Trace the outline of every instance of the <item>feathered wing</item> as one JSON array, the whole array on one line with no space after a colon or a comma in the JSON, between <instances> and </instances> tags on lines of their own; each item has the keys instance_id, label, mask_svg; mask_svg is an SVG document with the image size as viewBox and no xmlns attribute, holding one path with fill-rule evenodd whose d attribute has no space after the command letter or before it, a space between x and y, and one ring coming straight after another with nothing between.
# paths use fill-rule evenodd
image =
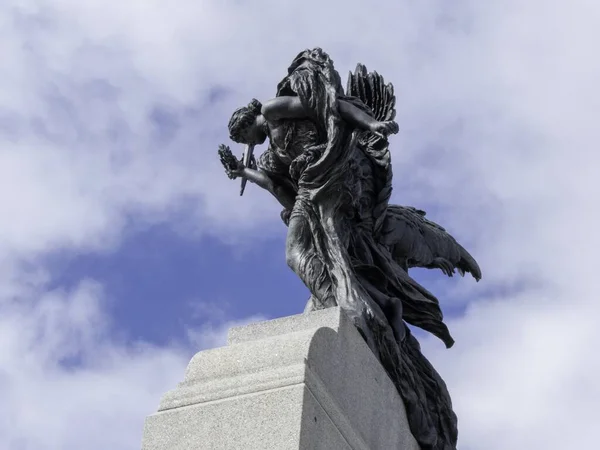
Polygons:
<instances>
[{"instance_id":1,"label":"feathered wing","mask_svg":"<svg viewBox=\"0 0 600 450\"><path fill-rule=\"evenodd\" d=\"M396 114L395 107L396 102L393 85L389 83L386 84L384 78L375 71L369 73L363 64L358 64L354 73L350 72L347 83L346 95L358 98L366 105L370 108L375 118L379 121L387 121L394 120Z\"/></svg>"},{"instance_id":2,"label":"feathered wing","mask_svg":"<svg viewBox=\"0 0 600 450\"><path fill-rule=\"evenodd\" d=\"M425 217L425 212L412 207L405 207L397 205L388 205L386 217L380 236L380 243L388 247L397 261L407 267L432 267L436 258L443 258L450 262L457 271L462 275L469 273L478 281L482 276L480 268L476 261L444 228Z\"/></svg>"},{"instance_id":3,"label":"feathered wing","mask_svg":"<svg viewBox=\"0 0 600 450\"><path fill-rule=\"evenodd\" d=\"M471 273L476 280L481 279L481 271L475 259L441 226L425 218L425 212L414 208L388 204L392 190L392 170L388 140L366 131L360 138L361 144L379 171L376 181L376 199L373 211L374 233L377 239L392 250L396 260L406 267L432 267L436 258L443 258L450 262L460 274ZM354 72L349 73L346 92L347 96L358 98L370 111L376 120L381 121L394 120L396 113L395 107L396 101L393 85L385 82L384 78L376 72L369 73L364 65L358 64Z\"/></svg>"},{"instance_id":4,"label":"feathered wing","mask_svg":"<svg viewBox=\"0 0 600 450\"><path fill-rule=\"evenodd\" d=\"M367 106L374 118L379 121L389 121L394 120L396 113L395 107L396 101L393 85L385 82L384 78L376 72L368 72L364 65L358 64L354 72L350 72L347 83L346 96L358 98L363 104ZM373 163L377 171L375 182L376 197L373 210L373 227L375 236L379 235L385 221L387 208L392 191L392 179L393 175L388 141L370 132L363 132L358 141Z\"/></svg>"}]
</instances>

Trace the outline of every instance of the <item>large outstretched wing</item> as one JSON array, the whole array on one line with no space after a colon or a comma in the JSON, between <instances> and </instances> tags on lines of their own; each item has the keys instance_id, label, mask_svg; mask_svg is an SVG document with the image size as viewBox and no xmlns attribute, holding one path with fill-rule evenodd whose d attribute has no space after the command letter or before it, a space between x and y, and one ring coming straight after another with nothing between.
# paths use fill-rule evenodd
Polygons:
<instances>
[{"instance_id":1,"label":"large outstretched wing","mask_svg":"<svg viewBox=\"0 0 600 450\"><path fill-rule=\"evenodd\" d=\"M395 107L396 101L393 85L385 82L384 78L376 72L369 72L364 65L358 64L354 72L350 72L347 83L346 95L357 98L370 109L375 119L379 121L389 121L394 120L396 113ZM375 181L376 198L374 204L373 212L374 234L379 235L386 217L386 213L392 190L392 173L390 153L388 140L369 132L364 132L360 137L359 142L377 169Z\"/></svg>"},{"instance_id":2,"label":"large outstretched wing","mask_svg":"<svg viewBox=\"0 0 600 450\"><path fill-rule=\"evenodd\" d=\"M451 263L456 270L462 275L469 272L478 281L482 276L480 268L474 258L441 226L427 219L424 211L411 207L405 207L397 205L389 205L380 237L380 243L390 248L395 260L408 267L432 267L436 258L443 258Z\"/></svg>"}]
</instances>

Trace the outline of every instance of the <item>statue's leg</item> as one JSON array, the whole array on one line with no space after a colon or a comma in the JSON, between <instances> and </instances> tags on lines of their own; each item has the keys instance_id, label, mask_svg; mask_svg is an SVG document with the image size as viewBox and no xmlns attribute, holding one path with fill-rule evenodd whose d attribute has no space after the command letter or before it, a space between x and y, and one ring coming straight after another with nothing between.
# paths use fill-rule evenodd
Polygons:
<instances>
[{"instance_id":1,"label":"statue's leg","mask_svg":"<svg viewBox=\"0 0 600 450\"><path fill-rule=\"evenodd\" d=\"M338 305L336 304L332 289L331 279L325 266L317 254L311 229L307 219L301 214L293 213L290 219L286 243L286 260L288 265L300 278L311 292L313 304L313 309L320 309Z\"/></svg>"}]
</instances>

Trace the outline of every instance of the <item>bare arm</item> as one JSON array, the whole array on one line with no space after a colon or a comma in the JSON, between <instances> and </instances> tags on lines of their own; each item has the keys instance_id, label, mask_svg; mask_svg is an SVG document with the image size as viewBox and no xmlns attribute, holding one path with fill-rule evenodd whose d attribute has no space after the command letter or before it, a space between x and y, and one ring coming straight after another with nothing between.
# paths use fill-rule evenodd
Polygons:
<instances>
[{"instance_id":1,"label":"bare arm","mask_svg":"<svg viewBox=\"0 0 600 450\"><path fill-rule=\"evenodd\" d=\"M285 208L291 211L295 202L295 193L291 190L274 181L267 172L261 169L254 169L246 167L243 162L235 157L228 146L221 144L219 147L218 153L227 175L231 179L242 177L248 180L271 193Z\"/></svg>"},{"instance_id":2,"label":"bare arm","mask_svg":"<svg viewBox=\"0 0 600 450\"><path fill-rule=\"evenodd\" d=\"M341 100L338 102L339 113L344 120L358 129L369 131L383 139L387 139L388 135L398 133L399 129L398 124L394 121L386 121L380 122L359 108L348 102Z\"/></svg>"},{"instance_id":3,"label":"bare arm","mask_svg":"<svg viewBox=\"0 0 600 450\"><path fill-rule=\"evenodd\" d=\"M275 184L265 171L258 169L252 169L244 167L241 171L240 175L246 178L253 183L254 183L271 193L279 202L284 208L291 210L293 207L295 202L295 198L289 194L286 190Z\"/></svg>"},{"instance_id":4,"label":"bare arm","mask_svg":"<svg viewBox=\"0 0 600 450\"><path fill-rule=\"evenodd\" d=\"M378 123L376 119L366 113L357 107L350 103L342 100L338 102L339 113L344 120L352 125L357 128L364 130L372 130L374 126Z\"/></svg>"},{"instance_id":5,"label":"bare arm","mask_svg":"<svg viewBox=\"0 0 600 450\"><path fill-rule=\"evenodd\" d=\"M276 121L284 119L299 119L308 118L308 115L303 106L299 98L294 96L281 96L269 100L263 104L261 111L262 115L269 121Z\"/></svg>"},{"instance_id":6,"label":"bare arm","mask_svg":"<svg viewBox=\"0 0 600 450\"><path fill-rule=\"evenodd\" d=\"M285 119L297 119L308 118L308 114L305 110L301 102L299 97L291 96L284 96L274 98L266 102L263 106L261 112L267 120L274 121ZM341 116L348 123L357 128L365 130L371 130L378 122L372 117L357 107L341 99L338 103L338 109Z\"/></svg>"}]
</instances>

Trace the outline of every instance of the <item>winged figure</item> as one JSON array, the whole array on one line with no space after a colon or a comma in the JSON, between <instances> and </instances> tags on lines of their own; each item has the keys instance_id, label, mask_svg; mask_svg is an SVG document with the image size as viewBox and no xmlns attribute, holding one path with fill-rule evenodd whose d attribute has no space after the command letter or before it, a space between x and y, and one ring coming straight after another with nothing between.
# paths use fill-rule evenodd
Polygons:
<instances>
[{"instance_id":1,"label":"winged figure","mask_svg":"<svg viewBox=\"0 0 600 450\"><path fill-rule=\"evenodd\" d=\"M269 191L283 206L281 217L287 226L286 259L289 266L302 280L311 293L306 311L339 305L353 321L369 346L382 363L404 401L411 430L422 450L453 450L457 442L457 421L445 383L421 352L420 347L407 325L411 324L434 334L450 348L454 342L444 322L438 299L408 275L410 267L438 268L448 275L469 273L478 281L482 273L475 259L442 227L426 218L420 209L389 204L393 178L388 136L397 133L394 88L382 76L360 64L350 73L345 91L329 56L319 48L301 52L292 62L273 99L262 103L255 99L233 113L228 126L231 140L248 146L244 160L235 159L228 146L220 145L219 154L229 178L247 180ZM257 159L253 159L252 149L268 141L268 147Z\"/></svg>"}]
</instances>

